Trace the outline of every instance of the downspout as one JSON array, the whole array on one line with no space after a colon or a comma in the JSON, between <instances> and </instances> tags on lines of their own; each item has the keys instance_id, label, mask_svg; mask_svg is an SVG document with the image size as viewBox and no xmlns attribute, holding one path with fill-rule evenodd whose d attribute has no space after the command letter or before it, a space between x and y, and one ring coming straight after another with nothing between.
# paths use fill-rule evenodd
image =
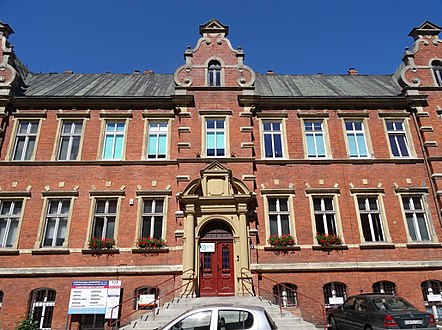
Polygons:
<instances>
[{"instance_id":1,"label":"downspout","mask_svg":"<svg viewBox=\"0 0 442 330\"><path fill-rule=\"evenodd\" d=\"M415 107L411 107L411 111L413 120L416 128L417 129L417 133L419 140L424 161L424 165L429 179L431 192L432 192L434 202L436 206L438 219L440 224L442 225L442 221L441 206L439 200L437 196L437 189L432 177L432 172L430 162L429 162L427 153L425 149L423 138L420 131L421 124L419 119L417 115L417 111Z\"/></svg>"}]
</instances>

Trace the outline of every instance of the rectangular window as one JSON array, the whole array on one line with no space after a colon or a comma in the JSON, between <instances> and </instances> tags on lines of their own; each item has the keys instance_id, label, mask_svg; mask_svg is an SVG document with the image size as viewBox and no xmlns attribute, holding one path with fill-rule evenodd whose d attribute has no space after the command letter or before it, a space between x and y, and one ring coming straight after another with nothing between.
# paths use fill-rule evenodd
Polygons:
<instances>
[{"instance_id":1,"label":"rectangular window","mask_svg":"<svg viewBox=\"0 0 442 330\"><path fill-rule=\"evenodd\" d=\"M206 119L206 156L211 157L220 157L225 156L226 135L225 124L225 119Z\"/></svg>"},{"instance_id":2,"label":"rectangular window","mask_svg":"<svg viewBox=\"0 0 442 330\"><path fill-rule=\"evenodd\" d=\"M345 125L348 145L348 150L350 158L351 157L357 158L361 158L368 157L368 153L366 140L363 122L361 121L345 121Z\"/></svg>"},{"instance_id":3,"label":"rectangular window","mask_svg":"<svg viewBox=\"0 0 442 330\"><path fill-rule=\"evenodd\" d=\"M19 123L14 146L13 155L12 160L28 160L32 159L34 151L38 130L39 125L39 121L20 121Z\"/></svg>"},{"instance_id":4,"label":"rectangular window","mask_svg":"<svg viewBox=\"0 0 442 330\"><path fill-rule=\"evenodd\" d=\"M385 240L380 211L378 199L377 197L358 197L358 205L361 223L362 230L364 237L365 242L381 242Z\"/></svg>"},{"instance_id":5,"label":"rectangular window","mask_svg":"<svg viewBox=\"0 0 442 330\"><path fill-rule=\"evenodd\" d=\"M15 241L17 237L18 227L21 214L22 206L22 200L0 200L0 248L13 247Z\"/></svg>"},{"instance_id":6,"label":"rectangular window","mask_svg":"<svg viewBox=\"0 0 442 330\"><path fill-rule=\"evenodd\" d=\"M47 213L43 239L42 244L43 247L60 247L64 244L66 237L66 233L68 220L70 209L70 200L51 200L49 201Z\"/></svg>"},{"instance_id":7,"label":"rectangular window","mask_svg":"<svg viewBox=\"0 0 442 330\"><path fill-rule=\"evenodd\" d=\"M304 126L306 138L307 152L307 157L318 158L322 158L326 157L325 136L324 137L323 121L305 121Z\"/></svg>"},{"instance_id":8,"label":"rectangular window","mask_svg":"<svg viewBox=\"0 0 442 330\"><path fill-rule=\"evenodd\" d=\"M77 160L80 145L82 130L82 121L64 121L62 127L60 138L58 157L58 160Z\"/></svg>"},{"instance_id":9,"label":"rectangular window","mask_svg":"<svg viewBox=\"0 0 442 330\"><path fill-rule=\"evenodd\" d=\"M426 215L422 199L420 196L403 196L402 198L409 234L412 241L430 241L430 235L428 226L426 218Z\"/></svg>"},{"instance_id":10,"label":"rectangular window","mask_svg":"<svg viewBox=\"0 0 442 330\"><path fill-rule=\"evenodd\" d=\"M388 136L392 154L395 157L409 157L410 155L409 146L403 121L386 121L386 124Z\"/></svg>"},{"instance_id":11,"label":"rectangular window","mask_svg":"<svg viewBox=\"0 0 442 330\"><path fill-rule=\"evenodd\" d=\"M93 229L92 233L92 237L101 238L114 238L114 234L115 226L117 211L117 199L100 199L96 201L95 208Z\"/></svg>"},{"instance_id":12,"label":"rectangular window","mask_svg":"<svg viewBox=\"0 0 442 330\"><path fill-rule=\"evenodd\" d=\"M317 233L322 234L334 235L338 235L336 220L336 215L334 207L333 198L331 197L313 197L313 203L314 213Z\"/></svg>"},{"instance_id":13,"label":"rectangular window","mask_svg":"<svg viewBox=\"0 0 442 330\"><path fill-rule=\"evenodd\" d=\"M148 131L147 156L148 159L166 159L167 149L168 122L164 121L149 122Z\"/></svg>"},{"instance_id":14,"label":"rectangular window","mask_svg":"<svg viewBox=\"0 0 442 330\"><path fill-rule=\"evenodd\" d=\"M282 134L282 129L280 121L263 121L262 125L263 125L264 150L265 158L279 158L283 157Z\"/></svg>"},{"instance_id":15,"label":"rectangular window","mask_svg":"<svg viewBox=\"0 0 442 330\"><path fill-rule=\"evenodd\" d=\"M143 202L142 225L141 234L142 237L149 237L162 238L163 225L164 219L164 200L160 199L155 200L151 200L145 199Z\"/></svg>"},{"instance_id":16,"label":"rectangular window","mask_svg":"<svg viewBox=\"0 0 442 330\"><path fill-rule=\"evenodd\" d=\"M268 213L269 219L270 235L276 235L291 234L290 227L290 215L288 198L278 197L280 198L268 198Z\"/></svg>"},{"instance_id":17,"label":"rectangular window","mask_svg":"<svg viewBox=\"0 0 442 330\"><path fill-rule=\"evenodd\" d=\"M108 160L121 160L123 156L123 152L125 131L125 122L110 122L106 122L106 123L103 152L103 159Z\"/></svg>"}]
</instances>

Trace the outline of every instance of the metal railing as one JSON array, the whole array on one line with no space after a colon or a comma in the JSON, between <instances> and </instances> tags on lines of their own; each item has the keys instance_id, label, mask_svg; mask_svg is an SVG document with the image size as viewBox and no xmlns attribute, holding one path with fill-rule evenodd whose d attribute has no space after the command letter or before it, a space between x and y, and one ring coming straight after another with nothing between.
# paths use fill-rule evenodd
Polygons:
<instances>
[{"instance_id":1,"label":"metal railing","mask_svg":"<svg viewBox=\"0 0 442 330\"><path fill-rule=\"evenodd\" d=\"M252 277L247 274L255 274L277 285L287 292L289 292L291 297L296 297L296 304L291 305L301 311L304 319L306 314L308 315L308 320L316 323L321 320L324 329L327 329L326 313L325 306L322 302L300 292L282 283L280 283L270 278L263 275L262 273L245 268L241 269L243 293L246 292L251 295L257 295L264 298L270 297L270 300L279 306L281 315L282 315L283 309L289 307L284 305L287 303L287 298L276 294L272 291L266 289L261 286L259 281L255 284ZM313 303L313 308L307 309L298 304L298 297L301 297ZM314 312L311 310L318 310L319 308L320 312Z\"/></svg>"},{"instance_id":2,"label":"metal railing","mask_svg":"<svg viewBox=\"0 0 442 330\"><path fill-rule=\"evenodd\" d=\"M160 287L171 281L175 281L177 275L174 274L172 277L152 287L156 290L155 299L147 305L153 305L153 309L147 312L153 315L155 315L157 308L161 305L161 301L166 297L176 293L179 290L186 288L180 296L181 297L187 297L194 292L196 282L196 278L195 274L192 269L188 269L180 274L182 278L182 276L190 272L189 278L190 280L180 286L164 294L157 294L162 291L160 291ZM111 319L108 324L105 328L108 330L113 329L118 329L119 324L124 320L128 318L140 310L134 308L131 312L123 316L116 319ZM119 304L113 307L111 311L111 315L114 315L115 308L119 308L121 310L122 306L131 301L135 306L135 302L138 297L137 293L131 297L123 301Z\"/></svg>"}]
</instances>

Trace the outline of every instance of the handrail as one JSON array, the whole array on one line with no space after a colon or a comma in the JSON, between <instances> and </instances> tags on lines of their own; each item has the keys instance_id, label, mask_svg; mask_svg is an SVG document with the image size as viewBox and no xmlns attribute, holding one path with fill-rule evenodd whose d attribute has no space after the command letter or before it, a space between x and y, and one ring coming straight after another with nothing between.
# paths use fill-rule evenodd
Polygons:
<instances>
[{"instance_id":1,"label":"handrail","mask_svg":"<svg viewBox=\"0 0 442 330\"><path fill-rule=\"evenodd\" d=\"M169 295L184 287L189 285L189 283L186 283L163 295L158 295L159 287L172 280L175 280L177 274L175 274L170 278L154 286L156 290L156 297L152 302L154 303L154 307L151 312L155 313L157 306L157 301L160 305L160 300ZM122 317L110 321L109 325L105 328L109 329L113 329L118 323L136 313L139 310L135 309L132 312ZM129 301L133 301L138 298L136 293L133 296L125 300L119 304L114 306L111 311L111 317L114 313L115 308L120 308ZM192 272L190 275L191 281L194 287L195 281L195 274L192 269L187 269L181 273L181 277L182 276L190 271Z\"/></svg>"},{"instance_id":2,"label":"handrail","mask_svg":"<svg viewBox=\"0 0 442 330\"><path fill-rule=\"evenodd\" d=\"M307 310L303 308L298 305L296 307L300 309L300 310L313 316L319 317L322 319L324 329L328 328L327 327L325 308L325 305L321 302L315 299L297 291L287 286L283 283L280 283L266 276L259 272L243 267L241 270L241 275L248 275L244 271L246 270L252 274L256 274L269 281L281 286L287 290L296 294L296 296L301 296L310 300L320 305L322 314L321 317L317 314ZM253 284L253 280L250 276L245 276L246 279L250 280L249 284L254 288L257 287L260 296L260 292L263 291L269 294L274 297L278 301L281 313L282 313L282 307L280 302L284 300L279 296L270 291L263 288L259 284ZM254 294L254 292L250 292L246 286L245 288L249 293ZM244 279L243 281L243 290L244 288Z\"/></svg>"}]
</instances>

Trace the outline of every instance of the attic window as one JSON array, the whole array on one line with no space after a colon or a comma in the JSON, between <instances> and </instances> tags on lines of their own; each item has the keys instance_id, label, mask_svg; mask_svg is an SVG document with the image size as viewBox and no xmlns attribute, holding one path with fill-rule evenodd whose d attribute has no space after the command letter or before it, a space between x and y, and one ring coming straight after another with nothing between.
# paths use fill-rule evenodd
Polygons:
<instances>
[{"instance_id":1,"label":"attic window","mask_svg":"<svg viewBox=\"0 0 442 330\"><path fill-rule=\"evenodd\" d=\"M435 80L437 86L442 87L442 61L438 60L436 60L432 62L432 67L433 73Z\"/></svg>"},{"instance_id":2,"label":"attic window","mask_svg":"<svg viewBox=\"0 0 442 330\"><path fill-rule=\"evenodd\" d=\"M221 63L215 60L213 60L209 62L208 67L208 79L207 79L209 87L217 87L221 86Z\"/></svg>"}]
</instances>

